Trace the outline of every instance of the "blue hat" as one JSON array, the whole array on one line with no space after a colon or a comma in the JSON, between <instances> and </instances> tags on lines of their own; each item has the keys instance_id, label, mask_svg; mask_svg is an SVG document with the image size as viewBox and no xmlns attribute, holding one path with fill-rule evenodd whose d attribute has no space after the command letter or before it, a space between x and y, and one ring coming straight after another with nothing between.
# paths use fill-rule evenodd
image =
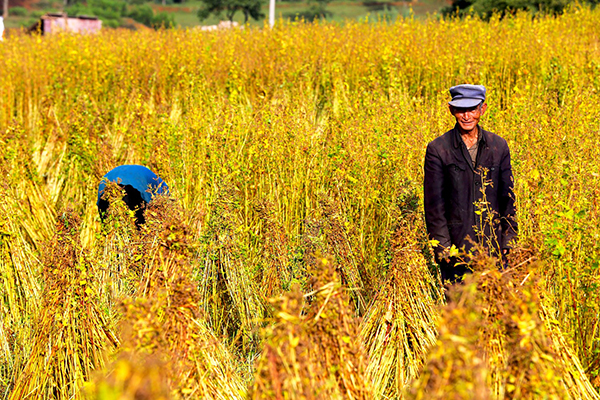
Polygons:
<instances>
[{"instance_id":1,"label":"blue hat","mask_svg":"<svg viewBox=\"0 0 600 400\"><path fill-rule=\"evenodd\" d=\"M453 99L448 103L452 106L462 108L469 108L474 107L485 101L486 95L486 90L484 86L480 85L461 84L450 88L450 93Z\"/></svg>"},{"instance_id":2,"label":"blue hat","mask_svg":"<svg viewBox=\"0 0 600 400\"><path fill-rule=\"evenodd\" d=\"M124 186L129 185L140 192L142 199L147 203L151 202L153 194L169 194L169 189L165 182L153 172L146 167L138 165L121 165L108 172L103 178L98 187L98 198L97 203L99 204L107 182L108 181L119 183Z\"/></svg>"}]
</instances>

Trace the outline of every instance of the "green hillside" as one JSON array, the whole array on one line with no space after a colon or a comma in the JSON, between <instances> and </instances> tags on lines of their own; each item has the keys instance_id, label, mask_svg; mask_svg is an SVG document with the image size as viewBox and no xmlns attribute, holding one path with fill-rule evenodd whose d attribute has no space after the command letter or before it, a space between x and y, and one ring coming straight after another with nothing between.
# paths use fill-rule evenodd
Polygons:
<instances>
[{"instance_id":1,"label":"green hillside","mask_svg":"<svg viewBox=\"0 0 600 400\"><path fill-rule=\"evenodd\" d=\"M326 19L331 21L342 22L346 20L362 20L368 18L374 20L383 19L393 20L399 16L407 16L412 12L417 17L424 17L429 14L435 13L448 4L445 0L424 0L411 3L407 2L398 2L376 1L370 2L339 0L334 0L326 6L327 13ZM18 6L10 6L9 18L5 18L5 28L10 29L31 26L40 16L47 12L61 12L63 8L63 2L50 2L44 1L36 2L20 1ZM223 16L219 18L212 16L201 23L197 16L197 12L201 5L200 1L195 0L179 4L172 3L165 6L151 2L146 4L152 7L155 13L165 13L173 16L177 26L185 28L201 25L213 25L226 18ZM277 18L289 19L302 18L303 13L309 9L310 5L307 1L277 2L276 11ZM240 11L234 18L235 22L243 23L244 17ZM268 3L263 4L263 13L268 17ZM257 21L251 20L250 25L262 25L265 21ZM132 9L134 6L128 4L127 9Z\"/></svg>"}]
</instances>

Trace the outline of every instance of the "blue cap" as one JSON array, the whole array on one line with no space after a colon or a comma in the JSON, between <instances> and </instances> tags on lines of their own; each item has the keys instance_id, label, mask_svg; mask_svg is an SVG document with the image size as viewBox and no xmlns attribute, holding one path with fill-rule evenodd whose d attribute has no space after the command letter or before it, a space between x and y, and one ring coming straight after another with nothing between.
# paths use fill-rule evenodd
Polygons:
<instances>
[{"instance_id":1,"label":"blue cap","mask_svg":"<svg viewBox=\"0 0 600 400\"><path fill-rule=\"evenodd\" d=\"M474 107L485 101L486 95L486 90L484 86L480 85L461 84L450 88L450 93L453 99L448 103L452 106L462 108L469 108Z\"/></svg>"},{"instance_id":2,"label":"blue cap","mask_svg":"<svg viewBox=\"0 0 600 400\"><path fill-rule=\"evenodd\" d=\"M107 181L118 183L124 186L129 185L140 192L142 199L147 203L151 202L153 194L169 194L169 189L165 182L152 171L146 167L138 165L121 165L108 172L103 178L98 187L98 198L97 202L99 203L105 188Z\"/></svg>"}]
</instances>

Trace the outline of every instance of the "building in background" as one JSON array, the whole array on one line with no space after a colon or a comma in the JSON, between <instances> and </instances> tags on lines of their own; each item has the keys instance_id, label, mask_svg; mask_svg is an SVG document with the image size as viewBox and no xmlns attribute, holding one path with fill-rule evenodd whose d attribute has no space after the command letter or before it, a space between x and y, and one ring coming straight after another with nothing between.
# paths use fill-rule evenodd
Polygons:
<instances>
[{"instance_id":1,"label":"building in background","mask_svg":"<svg viewBox=\"0 0 600 400\"><path fill-rule=\"evenodd\" d=\"M66 13L48 13L41 17L39 21L29 28L29 32L34 33L39 33L43 35L56 33L59 32L69 32L86 34L97 33L101 30L102 25L102 21L96 17L86 16L68 17Z\"/></svg>"}]
</instances>

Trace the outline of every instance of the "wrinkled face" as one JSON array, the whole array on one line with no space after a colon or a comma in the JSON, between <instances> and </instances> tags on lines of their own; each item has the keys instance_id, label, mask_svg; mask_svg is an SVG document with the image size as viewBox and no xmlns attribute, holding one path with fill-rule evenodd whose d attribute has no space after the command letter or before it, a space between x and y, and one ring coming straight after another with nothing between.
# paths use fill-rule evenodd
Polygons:
<instances>
[{"instance_id":1,"label":"wrinkled face","mask_svg":"<svg viewBox=\"0 0 600 400\"><path fill-rule=\"evenodd\" d=\"M479 122L480 119L484 114L487 108L487 104L484 103L477 106L469 108L460 108L449 105L450 111L455 118L460 127L463 132L470 132L474 130Z\"/></svg>"}]
</instances>

